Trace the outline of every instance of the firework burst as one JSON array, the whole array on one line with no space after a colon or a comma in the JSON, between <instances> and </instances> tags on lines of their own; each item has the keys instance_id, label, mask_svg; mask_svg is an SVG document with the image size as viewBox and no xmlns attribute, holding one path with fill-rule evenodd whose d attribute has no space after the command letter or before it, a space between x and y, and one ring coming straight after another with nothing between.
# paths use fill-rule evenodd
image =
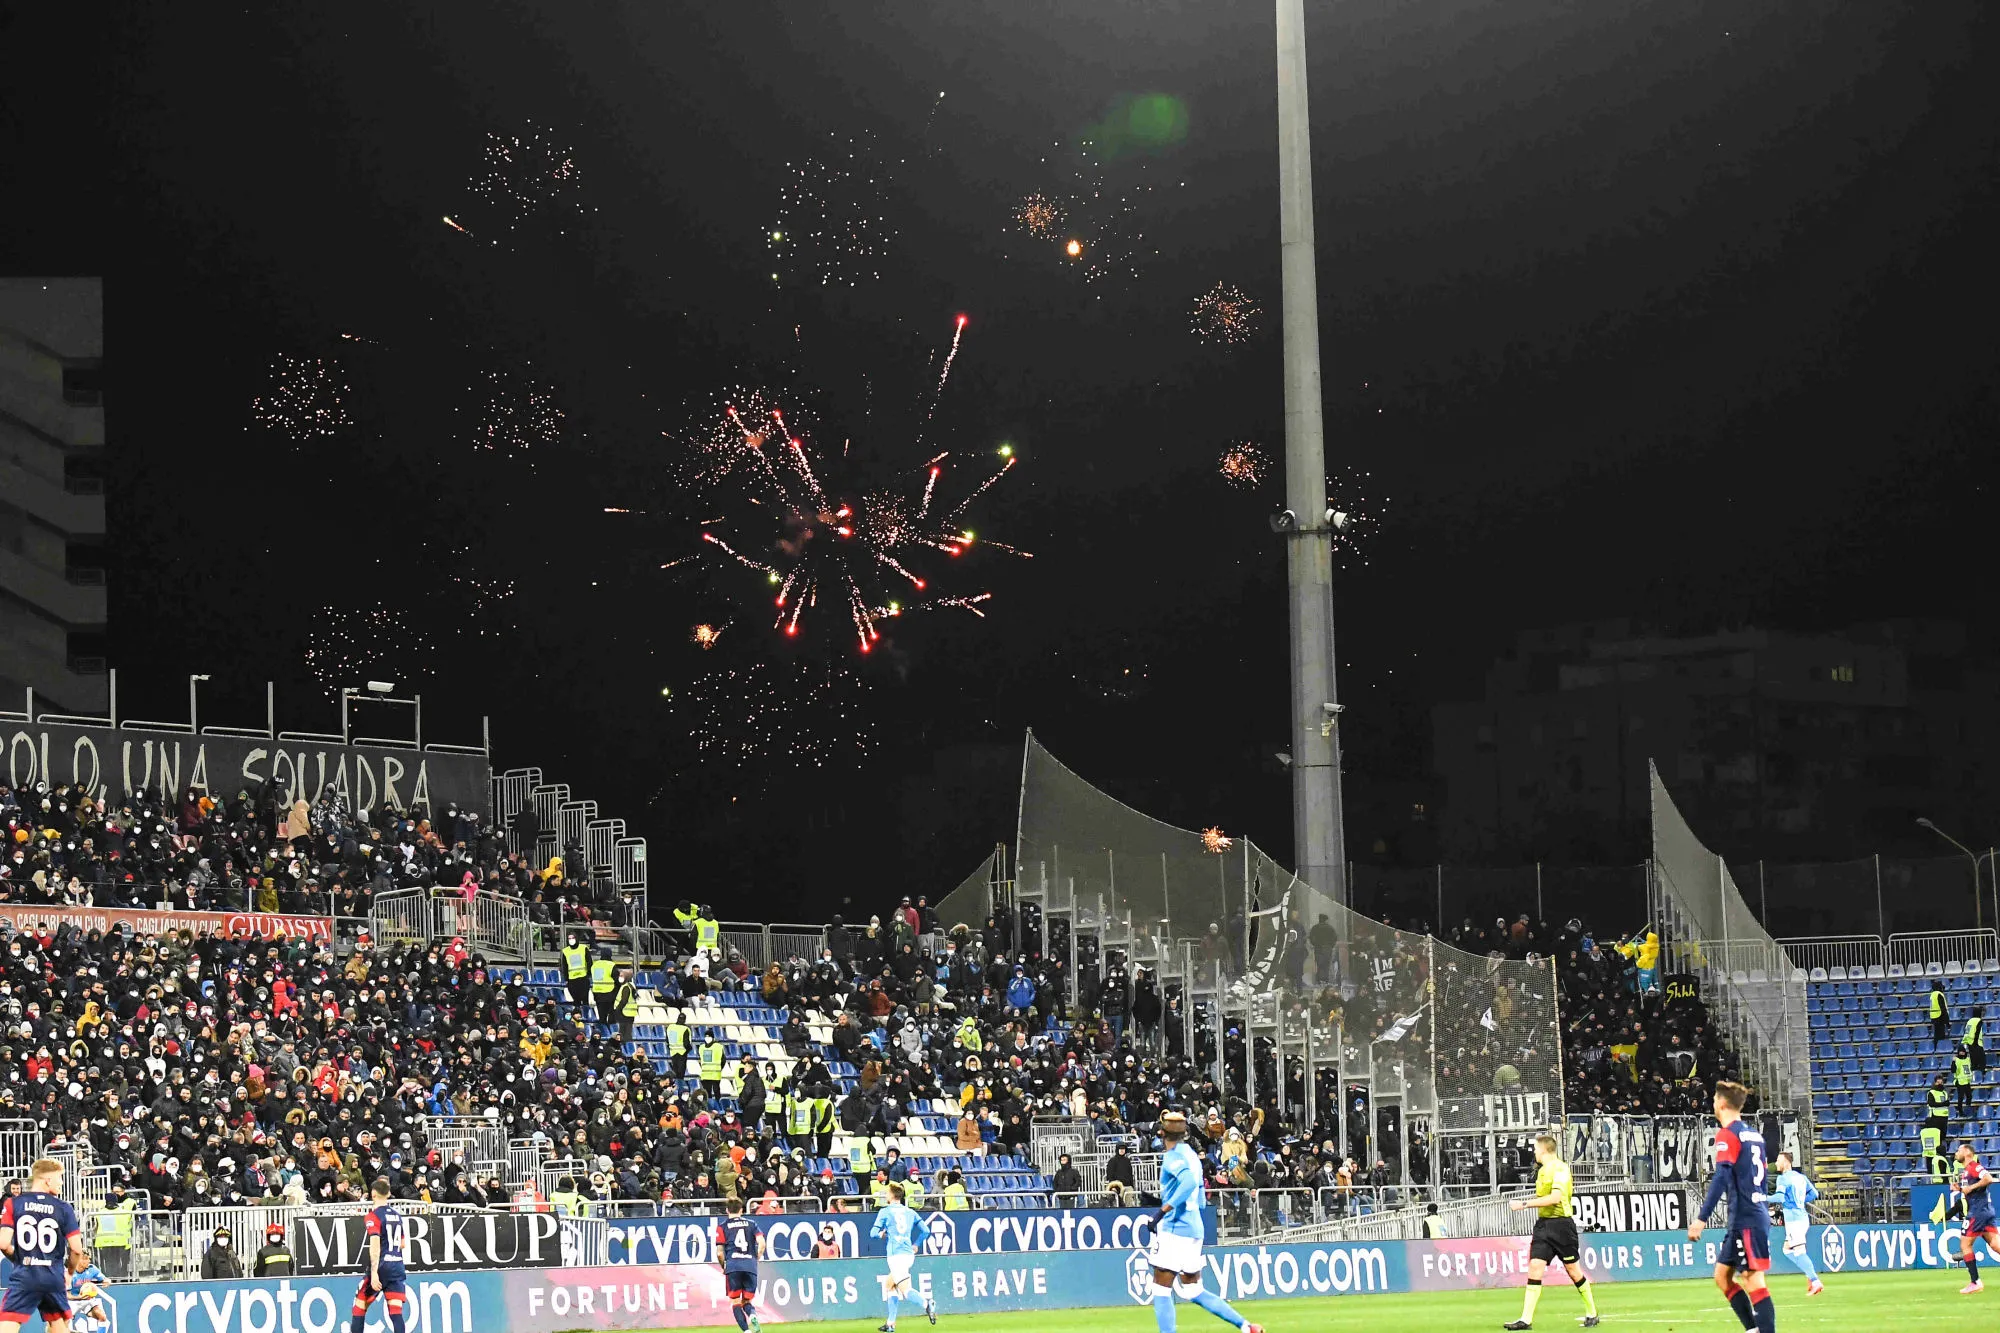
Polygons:
<instances>
[{"instance_id":1,"label":"firework burst","mask_svg":"<svg viewBox=\"0 0 2000 1333\"><path fill-rule=\"evenodd\" d=\"M1055 239L1066 215L1062 207L1039 193L1034 193L1025 197L1015 211L1014 218L1017 227L1035 238L1045 241Z\"/></svg>"},{"instance_id":2,"label":"firework burst","mask_svg":"<svg viewBox=\"0 0 2000 1333\"><path fill-rule=\"evenodd\" d=\"M856 765L875 746L875 734L864 707L867 688L860 677L838 664L783 660L751 660L736 666L714 670L665 695L686 722L698 762L718 768L838 768Z\"/></svg>"},{"instance_id":3,"label":"firework burst","mask_svg":"<svg viewBox=\"0 0 2000 1333\"><path fill-rule=\"evenodd\" d=\"M880 268L897 233L888 220L883 188L889 173L868 135L842 140L830 134L824 153L787 165L788 176L781 190L777 221L766 233L777 280L787 269L822 286L854 286L880 278Z\"/></svg>"},{"instance_id":4,"label":"firework burst","mask_svg":"<svg viewBox=\"0 0 2000 1333\"><path fill-rule=\"evenodd\" d=\"M385 678L401 682L424 679L433 671L435 646L419 618L386 606L358 609L322 606L310 619L312 627L304 656L306 666L330 696L336 698L340 689L358 685L362 680Z\"/></svg>"},{"instance_id":5,"label":"firework burst","mask_svg":"<svg viewBox=\"0 0 2000 1333\"><path fill-rule=\"evenodd\" d=\"M1368 471L1343 469L1327 479L1327 507L1332 513L1332 551L1335 559L1345 565L1368 565L1368 551L1379 531L1388 500L1375 489Z\"/></svg>"},{"instance_id":6,"label":"firework burst","mask_svg":"<svg viewBox=\"0 0 2000 1333\"><path fill-rule=\"evenodd\" d=\"M1269 464L1269 458L1261 447L1251 441L1233 444L1224 450L1218 460L1218 472L1227 484L1240 489L1253 489L1263 480Z\"/></svg>"},{"instance_id":7,"label":"firework burst","mask_svg":"<svg viewBox=\"0 0 2000 1333\"><path fill-rule=\"evenodd\" d=\"M480 374L472 387L470 410L462 414L468 418L467 439L474 449L533 460L532 450L538 446L546 450L560 442L565 414L556 403L552 387L506 369L489 369Z\"/></svg>"},{"instance_id":8,"label":"firework burst","mask_svg":"<svg viewBox=\"0 0 2000 1333\"><path fill-rule=\"evenodd\" d=\"M1159 253L1145 231L1141 216L1154 190L1141 162L1121 167L1121 180L1111 181L1097 145L1087 140L1072 148L1059 145L1041 164L1059 179L1049 193L1027 194L1012 214L1012 225L1034 241L1052 246L1057 261L1079 272L1087 283L1138 277L1141 266Z\"/></svg>"},{"instance_id":9,"label":"firework burst","mask_svg":"<svg viewBox=\"0 0 2000 1333\"><path fill-rule=\"evenodd\" d=\"M720 640L724 631L723 628L707 623L701 623L694 626L691 632L691 642L705 651L712 650Z\"/></svg>"},{"instance_id":10,"label":"firework burst","mask_svg":"<svg viewBox=\"0 0 2000 1333\"><path fill-rule=\"evenodd\" d=\"M468 237L477 234L497 245L508 243L521 232L546 225L562 235L596 210L582 201L583 175L570 146L550 128L529 122L518 134L487 133L480 167L468 183L474 202L466 209L444 218L445 223Z\"/></svg>"},{"instance_id":11,"label":"firework burst","mask_svg":"<svg viewBox=\"0 0 2000 1333\"><path fill-rule=\"evenodd\" d=\"M849 477L848 469L860 465L845 437L820 429L808 404L789 405L776 394L756 393L731 398L687 435L685 472L713 493L725 516L702 524L701 540L712 554L752 576L751 585L767 598L775 629L794 638L824 615L844 620L859 652L869 653L881 637L880 622L923 609L960 609L981 616L990 593L962 594L932 587L939 568L978 546L1023 556L1016 548L979 539L965 520L969 507L1019 461L1011 445L1000 447L995 462L969 490L953 491L946 480L956 456L949 449L898 471L888 485L868 486ZM931 389L913 444L931 421L965 327L960 316L938 384ZM822 449L821 436L839 445Z\"/></svg>"},{"instance_id":12,"label":"firework burst","mask_svg":"<svg viewBox=\"0 0 2000 1333\"><path fill-rule=\"evenodd\" d=\"M1190 330L1204 342L1236 345L1248 340L1254 332L1261 311L1254 301L1239 288L1219 281L1195 301Z\"/></svg>"},{"instance_id":13,"label":"firework burst","mask_svg":"<svg viewBox=\"0 0 2000 1333\"><path fill-rule=\"evenodd\" d=\"M1233 844L1233 839L1225 835L1218 826L1212 826L1202 830L1200 835L1203 847L1207 852L1218 855L1230 848Z\"/></svg>"},{"instance_id":14,"label":"firework burst","mask_svg":"<svg viewBox=\"0 0 2000 1333\"><path fill-rule=\"evenodd\" d=\"M265 390L251 401L251 418L262 428L283 436L297 448L332 436L351 424L345 405L350 389L337 361L278 354L272 359Z\"/></svg>"}]
</instances>

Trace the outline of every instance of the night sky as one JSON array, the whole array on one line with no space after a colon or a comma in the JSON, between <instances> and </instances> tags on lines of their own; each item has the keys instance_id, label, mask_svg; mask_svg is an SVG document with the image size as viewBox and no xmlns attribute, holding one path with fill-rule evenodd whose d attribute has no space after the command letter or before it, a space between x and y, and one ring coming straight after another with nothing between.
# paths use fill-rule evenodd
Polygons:
<instances>
[{"instance_id":1,"label":"night sky","mask_svg":"<svg viewBox=\"0 0 2000 1333\"><path fill-rule=\"evenodd\" d=\"M758 889L778 917L952 884L1012 829L1021 729L1120 796L1185 826L1221 825L1289 855L1289 788L1270 756L1286 735L1283 551L1264 521L1279 492L1224 486L1217 455L1244 440L1281 455L1273 32L1267 8L1212 0L873 4L343 4L234 9L38 7L1 34L14 95L1 126L7 271L106 276L113 640L127 712L173 708L199 670L215 721L261 721L263 680L279 681L281 725L313 730L332 716L305 654L371 614L387 623L364 675L422 687L433 739L468 741L491 712L500 765L538 764L651 838L655 888ZM1376 528L1338 576L1351 855L1369 860L1396 801L1429 773L1429 705L1469 694L1517 629L1620 614L1666 627L1831 627L1885 615L1976 615L1994 508L1996 151L1990 7L1968 0L1910 3L1307 3L1328 465L1365 498ZM949 573L954 593L994 592L985 620L949 610L887 622L882 649L859 662L837 616L789 641L771 629L766 591L696 552L705 498L680 485L676 443L730 385L773 385L816 412L820 443L853 434L878 478L952 448L960 494L1012 443L1021 461L965 519L1033 560L975 547ZM695 748L692 702L723 690L716 672L824 673L829 660L862 676L851 726L797 701L780 729L829 759L720 764ZM814 255L770 246L791 168L854 145L876 179L883 252L820 287ZM1023 197L1075 188L1056 168L1099 142L1107 188L1132 200L1106 240L1136 257L1098 279L1011 225ZM472 191L490 136L542 136L567 148L577 173L556 203L508 212ZM346 391L328 434L274 431L255 409L282 357L324 361ZM1223 281L1262 307L1254 337L1231 348L1190 333L1195 298ZM922 447L913 437L960 312L966 338ZM1136 102L1185 111L1158 139L1115 135ZM689 642L695 622L728 624L712 653Z\"/></svg>"}]
</instances>

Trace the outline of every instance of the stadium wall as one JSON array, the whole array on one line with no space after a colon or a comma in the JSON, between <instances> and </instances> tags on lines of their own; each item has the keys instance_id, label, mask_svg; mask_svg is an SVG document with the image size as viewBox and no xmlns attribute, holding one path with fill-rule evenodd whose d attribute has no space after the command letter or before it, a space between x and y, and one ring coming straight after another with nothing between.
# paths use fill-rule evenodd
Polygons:
<instances>
[{"instance_id":1,"label":"stadium wall","mask_svg":"<svg viewBox=\"0 0 2000 1333\"><path fill-rule=\"evenodd\" d=\"M495 1270L412 1276L409 1333L560 1333L576 1329L638 1330L732 1324L719 1269L712 1265L677 1264L549 1270ZM1206 1255L1207 1287L1229 1300L1506 1288L1521 1284L1527 1263L1527 1236L1495 1238L1217 1248ZM356 1277L346 1276L170 1284L111 1284L106 1333L339 1333L346 1328ZM1097 1249L1016 1255L928 1255L917 1260L914 1281L936 1294L941 1316L1133 1304L1150 1276L1142 1254ZM871 1317L880 1309L884 1265L876 1259L767 1262L756 1305L767 1323ZM1814 1227L1808 1240L1825 1273L1940 1268L1957 1243L1955 1230L1923 1224ZM1723 1237L1720 1230L1691 1244L1682 1232L1588 1233L1581 1260L1596 1282L1703 1278L1710 1274ZM366 1333L386 1333L386 1316L379 1302L370 1313Z\"/></svg>"}]
</instances>

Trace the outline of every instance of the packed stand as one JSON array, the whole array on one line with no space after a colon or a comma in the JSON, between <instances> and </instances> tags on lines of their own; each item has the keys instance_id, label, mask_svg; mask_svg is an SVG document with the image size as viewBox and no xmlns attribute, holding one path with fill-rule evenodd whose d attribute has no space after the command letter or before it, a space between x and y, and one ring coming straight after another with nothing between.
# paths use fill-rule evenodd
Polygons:
<instances>
[{"instance_id":1,"label":"packed stand","mask_svg":"<svg viewBox=\"0 0 2000 1333\"><path fill-rule=\"evenodd\" d=\"M243 910L365 918L377 893L412 888L459 890L469 905L482 892L522 898L532 919L547 924L613 919L620 909L611 884L591 882L581 849L571 845L539 867L531 862L542 829L533 806L525 806L509 821L518 852L509 852L506 832L452 803L435 819L424 807L353 809L345 793L328 784L315 801L287 800L282 784L270 780L227 799L190 786L175 801L165 792L142 788L102 802L70 784L16 790L0 782L0 831L7 849L0 865L0 905L192 910Z\"/></svg>"}]
</instances>

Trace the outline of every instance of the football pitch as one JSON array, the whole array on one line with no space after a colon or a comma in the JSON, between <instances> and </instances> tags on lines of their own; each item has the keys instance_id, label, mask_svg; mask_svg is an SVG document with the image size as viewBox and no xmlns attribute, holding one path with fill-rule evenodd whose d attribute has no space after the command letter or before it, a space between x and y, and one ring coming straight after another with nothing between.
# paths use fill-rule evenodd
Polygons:
<instances>
[{"instance_id":1,"label":"football pitch","mask_svg":"<svg viewBox=\"0 0 2000 1333\"><path fill-rule=\"evenodd\" d=\"M1933 1333L1994 1326L2000 1321L2000 1281L1981 1294L1959 1296L1965 1273L1960 1269L1830 1276L1823 1296L1807 1298L1802 1276L1773 1274L1779 1333L1801 1330L1853 1330L1857 1333ZM1245 1301L1237 1310L1274 1333L1338 1330L1373 1333L1388 1329L1425 1333L1490 1333L1520 1314L1520 1289L1514 1288L1459 1292ZM1657 1333L1683 1328L1730 1333L1741 1326L1709 1279L1601 1284L1594 1288L1603 1328L1627 1327ZM939 1328L998 1333L1156 1333L1153 1311L1136 1303L1118 1307L1052 1311L954 1314L947 1304L939 1309ZM1583 1308L1573 1288L1551 1284L1540 1303L1534 1328L1544 1333L1575 1329ZM1177 1312L1182 1333L1224 1333L1228 1326L1201 1309L1181 1303ZM815 1333L873 1333L882 1320L879 1311L873 1319L809 1323ZM920 1306L905 1302L898 1319L898 1333L930 1333Z\"/></svg>"}]
</instances>

